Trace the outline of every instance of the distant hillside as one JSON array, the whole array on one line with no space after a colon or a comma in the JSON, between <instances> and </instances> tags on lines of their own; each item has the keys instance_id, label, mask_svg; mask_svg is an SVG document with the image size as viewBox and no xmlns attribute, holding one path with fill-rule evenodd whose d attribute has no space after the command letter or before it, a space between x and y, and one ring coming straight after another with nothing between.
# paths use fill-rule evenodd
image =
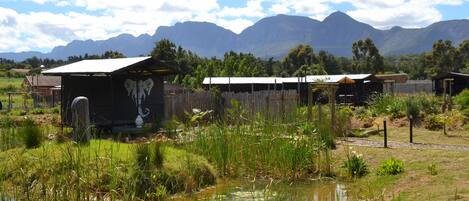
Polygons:
<instances>
[{"instance_id":1,"label":"distant hillside","mask_svg":"<svg viewBox=\"0 0 469 201\"><path fill-rule=\"evenodd\" d=\"M42 58L64 59L70 56L89 54L101 54L108 50L112 50L121 52L128 56L148 55L155 43L163 38L169 39L175 43L200 55L210 57L214 56L221 57L226 51L250 52L260 57L272 57L279 58L286 54L288 50L298 44L302 43L311 44L316 51L325 50L337 56L351 56L351 47L353 42L363 38L371 37L383 55L394 55L414 53L419 53L431 50L433 42L440 39L451 40L455 45L469 38L469 20L455 20L438 22L424 28L416 29L407 29L399 27L394 27L389 30L378 30L367 24L359 22L341 12L334 12L321 22L307 17L297 16L280 15L264 18L244 30L240 34L236 34L231 31L212 23L202 22L190 22L178 23L173 26L163 26L158 28L153 36L146 34L135 37L128 34L124 34L105 40L99 40L73 41L65 46L57 46L49 53L32 52L12 53L0 53L0 58L13 59L19 61L29 57L36 56Z\"/></svg>"}]
</instances>

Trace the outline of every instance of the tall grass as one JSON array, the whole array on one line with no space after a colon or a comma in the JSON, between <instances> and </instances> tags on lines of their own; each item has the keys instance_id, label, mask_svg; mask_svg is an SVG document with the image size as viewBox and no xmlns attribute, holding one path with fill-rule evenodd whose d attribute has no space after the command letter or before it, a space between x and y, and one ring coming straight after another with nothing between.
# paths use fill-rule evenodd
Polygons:
<instances>
[{"instance_id":1,"label":"tall grass","mask_svg":"<svg viewBox=\"0 0 469 201\"><path fill-rule=\"evenodd\" d=\"M323 117L321 122L307 122L306 119L305 109L301 109L292 115L285 115L285 117L276 121L267 119L262 115L257 115L251 119L245 119L242 121L234 115L231 115L232 122L220 121L198 130L194 131L194 140L186 145L186 149L204 156L215 165L220 175L229 177L244 176L264 176L293 179L302 178L309 175L326 174L330 173L330 162L329 150L335 147L334 139L336 135L331 129L330 123L330 119Z\"/></svg>"},{"instance_id":2,"label":"tall grass","mask_svg":"<svg viewBox=\"0 0 469 201\"><path fill-rule=\"evenodd\" d=\"M147 147L147 151L142 152L138 145L118 143L106 140L93 140L87 145L70 142L58 144L54 143L46 143L35 149L14 148L0 153L0 192L10 198L17 200L114 200L118 199L127 200L154 200L165 197L170 194L186 190L189 182L192 190L215 184L215 174L206 161L199 156L192 155L184 151L165 146L161 146L153 143ZM143 174L151 185L147 186L140 185L142 177L136 177L141 171L140 165L146 168ZM146 157L139 157L137 153L149 156L149 160L142 164ZM186 158L191 158L190 162L186 162ZM191 167L187 167L187 163L191 163Z\"/></svg>"}]
</instances>

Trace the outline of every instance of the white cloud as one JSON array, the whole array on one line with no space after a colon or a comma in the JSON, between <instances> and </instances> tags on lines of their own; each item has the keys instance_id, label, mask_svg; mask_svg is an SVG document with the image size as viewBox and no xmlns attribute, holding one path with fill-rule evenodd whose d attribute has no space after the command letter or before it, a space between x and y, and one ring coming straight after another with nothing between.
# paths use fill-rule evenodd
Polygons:
<instances>
[{"instance_id":1,"label":"white cloud","mask_svg":"<svg viewBox=\"0 0 469 201\"><path fill-rule=\"evenodd\" d=\"M167 26L176 23L190 20L212 22L238 33L262 17L277 14L288 14L308 16L315 19L322 20L331 13L335 11L334 7L340 3L350 4L353 8L346 13L354 18L378 28L387 28L398 25L405 27L423 27L442 19L442 15L436 7L438 5L449 5L456 6L469 1L465 0L326 0L244 0L241 6L236 7L219 5L219 0L114 0L28 0L40 6L46 4L54 5L58 7L76 7L89 11L84 13L72 12L53 13L49 12L24 12L20 13L12 9L0 7L0 52L25 50L48 49L58 45L64 45L72 40L82 40L91 39L95 40L106 39L124 33L128 33L136 36L144 33L153 34L158 26Z\"/></svg>"}]
</instances>

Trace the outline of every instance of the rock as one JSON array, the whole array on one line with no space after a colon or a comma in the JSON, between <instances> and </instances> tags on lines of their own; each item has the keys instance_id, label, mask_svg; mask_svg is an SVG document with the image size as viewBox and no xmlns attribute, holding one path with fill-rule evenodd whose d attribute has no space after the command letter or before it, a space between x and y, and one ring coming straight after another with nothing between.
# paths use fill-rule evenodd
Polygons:
<instances>
[{"instance_id":1,"label":"rock","mask_svg":"<svg viewBox=\"0 0 469 201\"><path fill-rule=\"evenodd\" d=\"M88 98L81 96L75 98L72 102L71 107L72 116L73 134L72 139L77 142L84 143L88 142L90 138L90 128L89 107L89 103Z\"/></svg>"}]
</instances>

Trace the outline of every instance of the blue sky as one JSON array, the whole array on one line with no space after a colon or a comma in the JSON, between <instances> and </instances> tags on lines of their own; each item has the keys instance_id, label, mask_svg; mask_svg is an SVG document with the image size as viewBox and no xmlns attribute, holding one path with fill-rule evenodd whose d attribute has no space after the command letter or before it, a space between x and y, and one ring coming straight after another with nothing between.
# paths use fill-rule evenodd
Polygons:
<instances>
[{"instance_id":1,"label":"blue sky","mask_svg":"<svg viewBox=\"0 0 469 201\"><path fill-rule=\"evenodd\" d=\"M116 36L123 33L127 33L137 36L141 34L148 34L152 35L158 26L167 25L190 20L213 22L238 34L245 28L252 25L261 18L278 14L302 15L315 19L322 20L331 13L335 11L342 11L359 21L367 23L379 29L387 29L394 26L411 27L424 27L441 20L462 19L469 19L469 0L324 0L155 0L151 1L145 0L0 0L0 52L15 52L32 50L46 52L59 45L65 45L73 40L101 40Z\"/></svg>"}]
</instances>

